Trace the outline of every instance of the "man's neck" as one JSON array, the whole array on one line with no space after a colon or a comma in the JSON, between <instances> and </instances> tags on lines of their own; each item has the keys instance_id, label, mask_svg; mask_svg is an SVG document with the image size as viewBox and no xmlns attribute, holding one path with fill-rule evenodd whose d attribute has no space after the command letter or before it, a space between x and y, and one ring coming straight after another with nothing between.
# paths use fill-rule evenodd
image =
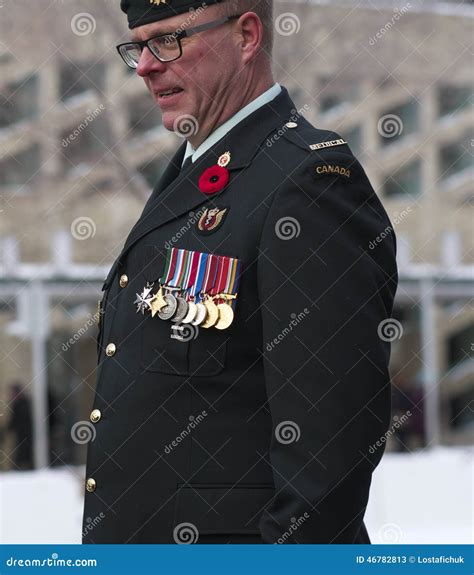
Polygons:
<instances>
[{"instance_id":1,"label":"man's neck","mask_svg":"<svg viewBox=\"0 0 474 575\"><path fill-rule=\"evenodd\" d=\"M255 87L250 91L242 93L238 102L229 107L206 125L202 126L197 133L189 138L188 141L195 150L214 132L236 114L271 88L275 83L271 76L266 82L262 83L257 87Z\"/></svg>"},{"instance_id":2,"label":"man's neck","mask_svg":"<svg viewBox=\"0 0 474 575\"><path fill-rule=\"evenodd\" d=\"M183 162L191 156L194 162L209 149L227 135L226 134L247 117L266 104L270 102L280 94L283 88L278 84L274 83L271 87L251 101L239 110L216 129L196 148L188 141Z\"/></svg>"}]
</instances>

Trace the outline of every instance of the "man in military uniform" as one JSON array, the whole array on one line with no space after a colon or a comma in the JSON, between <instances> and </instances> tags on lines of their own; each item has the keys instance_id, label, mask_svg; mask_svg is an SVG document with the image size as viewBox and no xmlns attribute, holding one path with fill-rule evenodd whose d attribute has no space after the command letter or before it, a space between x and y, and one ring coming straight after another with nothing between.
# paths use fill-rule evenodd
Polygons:
<instances>
[{"instance_id":1,"label":"man in military uniform","mask_svg":"<svg viewBox=\"0 0 474 575\"><path fill-rule=\"evenodd\" d=\"M83 543L369 543L363 520L372 474L384 451L369 449L386 432L390 417L389 343L382 330L390 316L397 283L395 241L386 212L346 142L336 133L316 129L296 111L286 89L274 83L271 71L272 1L121 0L131 31L131 41L117 48L124 61L141 75L160 108L166 129L187 132L186 142L178 149L128 237L103 286L98 346L99 358L96 395L90 417L95 433L88 450Z\"/></svg>"}]
</instances>

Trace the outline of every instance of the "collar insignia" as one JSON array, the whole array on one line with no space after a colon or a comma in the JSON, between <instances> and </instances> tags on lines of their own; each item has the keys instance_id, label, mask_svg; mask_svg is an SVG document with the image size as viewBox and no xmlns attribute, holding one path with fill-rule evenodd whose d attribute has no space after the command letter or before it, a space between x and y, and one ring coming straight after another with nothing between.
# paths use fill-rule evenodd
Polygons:
<instances>
[{"instance_id":1,"label":"collar insignia","mask_svg":"<svg viewBox=\"0 0 474 575\"><path fill-rule=\"evenodd\" d=\"M227 151L219 157L218 162L217 162L220 167L227 167L230 162L231 158L231 153L228 151Z\"/></svg>"}]
</instances>

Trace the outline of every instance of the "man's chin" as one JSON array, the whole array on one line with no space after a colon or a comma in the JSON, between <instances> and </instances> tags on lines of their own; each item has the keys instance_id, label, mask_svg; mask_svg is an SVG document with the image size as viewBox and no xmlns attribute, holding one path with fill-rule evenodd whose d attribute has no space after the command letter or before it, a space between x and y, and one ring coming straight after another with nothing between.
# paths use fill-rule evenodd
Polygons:
<instances>
[{"instance_id":1,"label":"man's chin","mask_svg":"<svg viewBox=\"0 0 474 575\"><path fill-rule=\"evenodd\" d=\"M196 135L199 129L199 123L195 116L184 111L162 111L162 124L166 130L175 132L179 137L187 138Z\"/></svg>"}]
</instances>

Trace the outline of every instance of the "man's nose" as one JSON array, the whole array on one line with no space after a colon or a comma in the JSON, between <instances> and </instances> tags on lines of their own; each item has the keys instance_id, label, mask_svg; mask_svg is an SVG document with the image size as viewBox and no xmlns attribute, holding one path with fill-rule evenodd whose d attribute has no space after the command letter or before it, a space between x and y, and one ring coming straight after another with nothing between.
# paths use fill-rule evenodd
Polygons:
<instances>
[{"instance_id":1,"label":"man's nose","mask_svg":"<svg viewBox=\"0 0 474 575\"><path fill-rule=\"evenodd\" d=\"M145 46L141 54L136 71L139 76L144 77L148 76L152 72L164 72L166 69L166 64L162 62L152 54L150 50Z\"/></svg>"}]
</instances>

